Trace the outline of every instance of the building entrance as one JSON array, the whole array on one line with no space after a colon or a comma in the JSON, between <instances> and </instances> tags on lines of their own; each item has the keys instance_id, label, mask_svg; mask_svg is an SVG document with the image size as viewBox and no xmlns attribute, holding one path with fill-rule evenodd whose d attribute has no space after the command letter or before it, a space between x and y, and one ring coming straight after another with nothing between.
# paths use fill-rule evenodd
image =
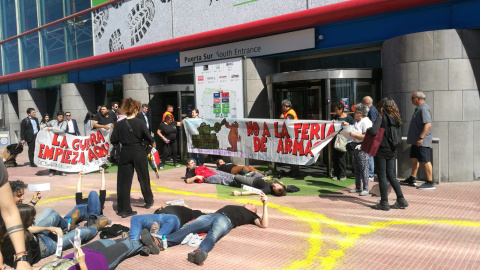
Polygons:
<instances>
[{"instance_id":1,"label":"building entrance","mask_svg":"<svg viewBox=\"0 0 480 270\"><path fill-rule=\"evenodd\" d=\"M267 87L270 109L270 115L272 119L280 118L281 110L281 100L288 99L292 102L293 108L296 112L299 119L326 120L331 120L333 116L332 107L336 103L341 101L348 105L347 113L351 110L351 106L361 102L364 96L371 96L375 102L379 101L381 97L381 70L373 69L323 69L319 70L296 71L273 74L266 77ZM329 174L330 174L330 146L328 151L323 151L317 164L327 165Z\"/></svg>"},{"instance_id":2,"label":"building entrance","mask_svg":"<svg viewBox=\"0 0 480 270\"><path fill-rule=\"evenodd\" d=\"M156 132L162 120L163 113L166 111L167 105L172 105L174 109L173 113L175 121L180 121L184 118L191 115L191 111L195 108L194 90L194 86L190 84L171 84L167 85L157 85L149 87L150 103L150 116L152 120L152 130L155 135L155 140L157 144L157 149L161 152L163 141L159 140L158 136ZM177 134L178 145L179 149L178 150L180 162L184 161L188 156L185 135L183 131L183 127L179 127Z\"/></svg>"}]
</instances>

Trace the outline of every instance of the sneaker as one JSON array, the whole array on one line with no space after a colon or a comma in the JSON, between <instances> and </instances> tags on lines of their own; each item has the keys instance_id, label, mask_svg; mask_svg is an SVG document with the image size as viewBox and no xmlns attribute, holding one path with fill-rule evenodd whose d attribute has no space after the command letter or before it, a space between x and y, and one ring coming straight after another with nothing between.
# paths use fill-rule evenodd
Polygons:
<instances>
[{"instance_id":1,"label":"sneaker","mask_svg":"<svg viewBox=\"0 0 480 270\"><path fill-rule=\"evenodd\" d=\"M335 181L340 180L336 177L332 177L332 180Z\"/></svg>"},{"instance_id":2,"label":"sneaker","mask_svg":"<svg viewBox=\"0 0 480 270\"><path fill-rule=\"evenodd\" d=\"M140 239L143 244L148 248L151 254L159 254L162 247L162 241L156 237L152 236L148 230L147 229L143 229L141 232L141 237Z\"/></svg>"},{"instance_id":3,"label":"sneaker","mask_svg":"<svg viewBox=\"0 0 480 270\"><path fill-rule=\"evenodd\" d=\"M273 175L273 171L271 170L267 170L269 171L265 171L262 173L266 176L271 175Z\"/></svg>"},{"instance_id":4,"label":"sneaker","mask_svg":"<svg viewBox=\"0 0 480 270\"><path fill-rule=\"evenodd\" d=\"M359 189L358 189L352 189L347 192L352 193L359 193L363 191Z\"/></svg>"},{"instance_id":5,"label":"sneaker","mask_svg":"<svg viewBox=\"0 0 480 270\"><path fill-rule=\"evenodd\" d=\"M342 177L338 180L340 181L344 181L348 178L345 177Z\"/></svg>"},{"instance_id":6,"label":"sneaker","mask_svg":"<svg viewBox=\"0 0 480 270\"><path fill-rule=\"evenodd\" d=\"M390 209L390 205L389 207L388 201L380 201L378 204L371 206L372 209L379 210L389 211Z\"/></svg>"},{"instance_id":7,"label":"sneaker","mask_svg":"<svg viewBox=\"0 0 480 270\"><path fill-rule=\"evenodd\" d=\"M366 196L370 193L369 192L368 190L364 190L360 192L359 196Z\"/></svg>"},{"instance_id":8,"label":"sneaker","mask_svg":"<svg viewBox=\"0 0 480 270\"><path fill-rule=\"evenodd\" d=\"M61 176L67 176L67 174L63 172L62 171Z\"/></svg>"},{"instance_id":9,"label":"sneaker","mask_svg":"<svg viewBox=\"0 0 480 270\"><path fill-rule=\"evenodd\" d=\"M417 189L422 190L434 190L436 189L433 183L433 181L426 181L425 183L418 187L417 188Z\"/></svg>"},{"instance_id":10,"label":"sneaker","mask_svg":"<svg viewBox=\"0 0 480 270\"><path fill-rule=\"evenodd\" d=\"M392 205L390 205L390 208L393 209L404 209L409 206L408 201L407 203L406 199L402 198L401 199L397 199L396 203Z\"/></svg>"},{"instance_id":11,"label":"sneaker","mask_svg":"<svg viewBox=\"0 0 480 270\"><path fill-rule=\"evenodd\" d=\"M122 235L122 239L130 239L129 234L128 232L122 232L121 237Z\"/></svg>"},{"instance_id":12,"label":"sneaker","mask_svg":"<svg viewBox=\"0 0 480 270\"><path fill-rule=\"evenodd\" d=\"M198 265L201 265L207 259L208 253L205 252L201 250L196 250L188 254L187 260Z\"/></svg>"},{"instance_id":13,"label":"sneaker","mask_svg":"<svg viewBox=\"0 0 480 270\"><path fill-rule=\"evenodd\" d=\"M254 173L256 172L252 171L247 173L244 175L247 177L252 177L256 174Z\"/></svg>"},{"instance_id":14,"label":"sneaker","mask_svg":"<svg viewBox=\"0 0 480 270\"><path fill-rule=\"evenodd\" d=\"M137 211L130 211L126 212L119 213L117 214L123 218L126 218L130 216L133 216L137 214Z\"/></svg>"},{"instance_id":15,"label":"sneaker","mask_svg":"<svg viewBox=\"0 0 480 270\"><path fill-rule=\"evenodd\" d=\"M181 166L178 164L174 164L175 167L178 168Z\"/></svg>"},{"instance_id":16,"label":"sneaker","mask_svg":"<svg viewBox=\"0 0 480 270\"><path fill-rule=\"evenodd\" d=\"M71 215L71 219L70 228L69 226L68 231L71 231L75 229L76 225L76 223L80 217L80 212L77 208Z\"/></svg>"},{"instance_id":17,"label":"sneaker","mask_svg":"<svg viewBox=\"0 0 480 270\"><path fill-rule=\"evenodd\" d=\"M245 175L249 172L244 168L246 167L242 167L241 171L240 172L241 175Z\"/></svg>"},{"instance_id":18,"label":"sneaker","mask_svg":"<svg viewBox=\"0 0 480 270\"><path fill-rule=\"evenodd\" d=\"M375 178L374 180L374 177L369 177L369 182L374 182Z\"/></svg>"},{"instance_id":19,"label":"sneaker","mask_svg":"<svg viewBox=\"0 0 480 270\"><path fill-rule=\"evenodd\" d=\"M146 246L142 246L141 250L140 251L140 255L143 256L148 256L152 253L150 253L150 249Z\"/></svg>"},{"instance_id":20,"label":"sneaker","mask_svg":"<svg viewBox=\"0 0 480 270\"><path fill-rule=\"evenodd\" d=\"M51 173L53 172L49 173L49 177L53 177L53 173Z\"/></svg>"},{"instance_id":21,"label":"sneaker","mask_svg":"<svg viewBox=\"0 0 480 270\"><path fill-rule=\"evenodd\" d=\"M416 186L415 182L416 183L415 177L411 176L409 176L409 177L402 181L400 181L398 182L402 185L412 186L414 187Z\"/></svg>"},{"instance_id":22,"label":"sneaker","mask_svg":"<svg viewBox=\"0 0 480 270\"><path fill-rule=\"evenodd\" d=\"M161 170L165 167L163 166L161 166L157 169Z\"/></svg>"},{"instance_id":23,"label":"sneaker","mask_svg":"<svg viewBox=\"0 0 480 270\"><path fill-rule=\"evenodd\" d=\"M150 233L153 234L157 234L159 230L159 224L157 222L153 222L151 225L150 229Z\"/></svg>"}]
</instances>

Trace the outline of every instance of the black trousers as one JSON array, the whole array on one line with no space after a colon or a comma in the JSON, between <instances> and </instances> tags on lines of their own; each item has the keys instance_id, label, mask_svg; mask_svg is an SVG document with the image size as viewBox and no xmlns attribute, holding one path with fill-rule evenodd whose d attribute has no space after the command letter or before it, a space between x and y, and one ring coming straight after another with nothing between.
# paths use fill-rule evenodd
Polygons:
<instances>
[{"instance_id":1,"label":"black trousers","mask_svg":"<svg viewBox=\"0 0 480 270\"><path fill-rule=\"evenodd\" d=\"M28 155L30 163L30 165L33 165L34 163L34 155L35 147L36 135L34 135L34 137L32 141L27 142L28 148Z\"/></svg>"},{"instance_id":2,"label":"black trousers","mask_svg":"<svg viewBox=\"0 0 480 270\"><path fill-rule=\"evenodd\" d=\"M346 177L346 157L347 153L346 152L342 152L335 149L333 149L333 164L334 172L333 176L338 178L339 179L345 177Z\"/></svg>"},{"instance_id":3,"label":"black trousers","mask_svg":"<svg viewBox=\"0 0 480 270\"><path fill-rule=\"evenodd\" d=\"M400 186L395 174L394 170L395 158L388 158L376 156L377 160L377 173L379 181L380 192L382 201L388 201L388 190L387 179L396 194L398 200L399 199L404 198L403 193Z\"/></svg>"},{"instance_id":4,"label":"black trousers","mask_svg":"<svg viewBox=\"0 0 480 270\"><path fill-rule=\"evenodd\" d=\"M168 143L164 143L163 146L163 148L161 160L161 166L164 166L166 162L166 160L169 154L171 154L172 158L174 164L177 164L177 140L175 139L176 140L172 140Z\"/></svg>"},{"instance_id":5,"label":"black trousers","mask_svg":"<svg viewBox=\"0 0 480 270\"><path fill-rule=\"evenodd\" d=\"M148 164L147 155L144 149L140 146L127 146L123 145L121 150L117 176L117 208L119 213L132 211L131 204L131 200L130 196L134 170L137 172L137 177L140 184L142 195L146 204L153 202L153 194L151 190L150 181L148 170Z\"/></svg>"}]
</instances>

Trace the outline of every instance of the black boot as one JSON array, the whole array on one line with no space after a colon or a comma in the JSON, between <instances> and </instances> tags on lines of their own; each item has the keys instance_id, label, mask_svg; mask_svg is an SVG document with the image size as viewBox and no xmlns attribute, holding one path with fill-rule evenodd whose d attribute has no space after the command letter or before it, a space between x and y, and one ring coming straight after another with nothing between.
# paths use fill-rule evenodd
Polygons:
<instances>
[{"instance_id":1,"label":"black boot","mask_svg":"<svg viewBox=\"0 0 480 270\"><path fill-rule=\"evenodd\" d=\"M396 203L392 205L390 205L390 208L395 209L405 209L409 205L405 198L399 198L401 199L397 199Z\"/></svg>"},{"instance_id":2,"label":"black boot","mask_svg":"<svg viewBox=\"0 0 480 270\"><path fill-rule=\"evenodd\" d=\"M389 211L390 209L390 205L389 207L388 201L382 201L382 199L379 203L373 206L371 206L372 209L379 210Z\"/></svg>"}]
</instances>

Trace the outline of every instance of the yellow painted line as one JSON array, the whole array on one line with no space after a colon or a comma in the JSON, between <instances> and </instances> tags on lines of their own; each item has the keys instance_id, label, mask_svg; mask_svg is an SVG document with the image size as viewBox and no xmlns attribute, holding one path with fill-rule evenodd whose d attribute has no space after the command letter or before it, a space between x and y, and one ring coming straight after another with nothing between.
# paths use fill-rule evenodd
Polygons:
<instances>
[{"instance_id":1,"label":"yellow painted line","mask_svg":"<svg viewBox=\"0 0 480 270\"><path fill-rule=\"evenodd\" d=\"M397 225L429 225L440 224L453 226L470 227L475 227L480 228L480 221L442 220L397 220L385 222L372 222L367 225L351 226L347 223L338 221L328 218L322 214L310 211L295 209L290 207L282 206L269 202L268 206L281 212L295 217L301 221L307 223L311 229L310 233L307 239L309 246L304 259L292 262L284 268L287 269L310 269L316 265L320 265L319 269L325 269L329 270L339 266L345 256L345 251L354 246L359 238L362 236L374 233L378 230ZM190 196L235 201L241 203L252 203L258 205L263 205L259 200L246 199L242 199L234 197L222 197L212 194L200 194L188 191L167 189L158 185L151 181L152 192L159 193L166 193L175 194L183 196ZM331 234L331 239L325 240L328 234L322 235L322 226L333 228L341 234ZM325 241L333 241L338 245L338 249L321 250L326 245ZM55 201L74 198L76 196L66 196L49 199L38 204L43 204ZM132 190L131 192L141 193L141 190ZM117 192L107 192L107 194L114 194Z\"/></svg>"}]
</instances>

